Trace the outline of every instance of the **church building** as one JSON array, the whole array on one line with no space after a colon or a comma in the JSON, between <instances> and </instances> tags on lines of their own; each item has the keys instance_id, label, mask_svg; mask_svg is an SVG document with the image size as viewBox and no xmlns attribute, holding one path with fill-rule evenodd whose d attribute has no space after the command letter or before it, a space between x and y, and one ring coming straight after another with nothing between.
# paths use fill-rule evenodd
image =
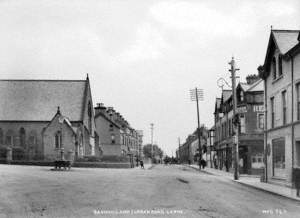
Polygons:
<instances>
[{"instance_id":1,"label":"church building","mask_svg":"<svg viewBox=\"0 0 300 218\"><path fill-rule=\"evenodd\" d=\"M12 160L54 160L60 152L73 152L76 158L87 156L98 156L100 152L99 143L99 138L96 132L93 105L89 79L87 76L86 80L0 80L0 158L4 157L5 153L8 148L12 149Z\"/></svg>"}]
</instances>

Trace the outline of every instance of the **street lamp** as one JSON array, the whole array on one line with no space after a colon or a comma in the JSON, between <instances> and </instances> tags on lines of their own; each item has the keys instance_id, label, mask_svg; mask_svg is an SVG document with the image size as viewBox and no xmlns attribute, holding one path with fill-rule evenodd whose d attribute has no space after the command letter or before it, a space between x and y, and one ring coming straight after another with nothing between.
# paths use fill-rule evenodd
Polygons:
<instances>
[{"instance_id":1,"label":"street lamp","mask_svg":"<svg viewBox=\"0 0 300 218\"><path fill-rule=\"evenodd\" d=\"M197 109L197 114L198 126L197 130L198 140L199 158L198 162L199 166L199 169L201 169L201 161L200 163L202 156L201 145L200 128L200 121L199 110L199 106L198 101L203 101L204 97L203 93L203 89L199 89L196 87L195 89L191 89L190 92L191 101L196 101Z\"/></svg>"}]
</instances>

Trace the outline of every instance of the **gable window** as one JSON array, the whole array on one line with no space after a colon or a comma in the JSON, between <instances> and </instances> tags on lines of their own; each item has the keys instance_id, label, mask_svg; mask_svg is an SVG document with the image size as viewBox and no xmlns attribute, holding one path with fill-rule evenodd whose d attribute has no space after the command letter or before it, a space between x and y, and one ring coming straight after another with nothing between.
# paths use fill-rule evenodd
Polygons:
<instances>
[{"instance_id":1,"label":"gable window","mask_svg":"<svg viewBox=\"0 0 300 218\"><path fill-rule=\"evenodd\" d=\"M258 128L262 130L264 129L264 114L258 114Z\"/></svg>"},{"instance_id":2,"label":"gable window","mask_svg":"<svg viewBox=\"0 0 300 218\"><path fill-rule=\"evenodd\" d=\"M62 148L62 135L60 131L57 131L55 135L55 148L60 149L58 148Z\"/></svg>"},{"instance_id":3,"label":"gable window","mask_svg":"<svg viewBox=\"0 0 300 218\"><path fill-rule=\"evenodd\" d=\"M282 113L283 125L287 124L286 123L286 114L287 110L286 97L286 91L283 91L282 94Z\"/></svg>"},{"instance_id":4,"label":"gable window","mask_svg":"<svg viewBox=\"0 0 300 218\"><path fill-rule=\"evenodd\" d=\"M282 74L282 55L279 55L278 60L278 76L281 76Z\"/></svg>"},{"instance_id":5,"label":"gable window","mask_svg":"<svg viewBox=\"0 0 300 218\"><path fill-rule=\"evenodd\" d=\"M277 58L273 57L272 62L272 68L273 80L275 80L277 75L276 74L276 59Z\"/></svg>"},{"instance_id":6,"label":"gable window","mask_svg":"<svg viewBox=\"0 0 300 218\"><path fill-rule=\"evenodd\" d=\"M296 97L297 95L296 105L297 103L297 120L300 120L300 83L298 83L296 87L297 91L296 89L297 93Z\"/></svg>"},{"instance_id":7,"label":"gable window","mask_svg":"<svg viewBox=\"0 0 300 218\"><path fill-rule=\"evenodd\" d=\"M274 106L274 98L273 96L270 100L271 114L271 128L274 128L275 115Z\"/></svg>"}]
</instances>

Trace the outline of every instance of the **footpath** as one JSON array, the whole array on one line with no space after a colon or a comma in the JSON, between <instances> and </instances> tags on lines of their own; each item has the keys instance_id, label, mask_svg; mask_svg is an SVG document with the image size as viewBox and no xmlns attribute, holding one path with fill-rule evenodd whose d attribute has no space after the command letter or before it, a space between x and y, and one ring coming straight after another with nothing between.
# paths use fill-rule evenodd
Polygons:
<instances>
[{"instance_id":1,"label":"footpath","mask_svg":"<svg viewBox=\"0 0 300 218\"><path fill-rule=\"evenodd\" d=\"M210 168L204 168L206 169L201 169L202 172L207 173L213 175L220 176L229 180L231 180L237 183L250 187L267 192L273 194L285 197L290 199L299 201L300 203L300 197L296 197L296 189L293 189L289 187L281 186L273 184L262 182L260 180L260 176L241 174L238 181L233 179L233 174L229 172L226 172L221 170ZM197 165L185 165L193 168L199 170L199 166Z\"/></svg>"}]
</instances>

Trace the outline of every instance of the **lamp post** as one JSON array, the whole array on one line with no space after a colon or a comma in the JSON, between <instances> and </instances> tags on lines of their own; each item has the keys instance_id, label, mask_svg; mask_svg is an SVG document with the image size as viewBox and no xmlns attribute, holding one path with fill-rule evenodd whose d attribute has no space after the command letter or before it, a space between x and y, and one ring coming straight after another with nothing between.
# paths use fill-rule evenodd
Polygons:
<instances>
[{"instance_id":1,"label":"lamp post","mask_svg":"<svg viewBox=\"0 0 300 218\"><path fill-rule=\"evenodd\" d=\"M197 130L198 140L199 158L198 162L199 166L199 169L201 169L201 162L200 162L202 157L201 144L200 126L199 106L198 100L199 101L203 101L204 96L203 95L203 89L199 89L196 87L195 89L191 89L190 92L191 101L196 101L197 109L197 121L198 126Z\"/></svg>"}]
</instances>

